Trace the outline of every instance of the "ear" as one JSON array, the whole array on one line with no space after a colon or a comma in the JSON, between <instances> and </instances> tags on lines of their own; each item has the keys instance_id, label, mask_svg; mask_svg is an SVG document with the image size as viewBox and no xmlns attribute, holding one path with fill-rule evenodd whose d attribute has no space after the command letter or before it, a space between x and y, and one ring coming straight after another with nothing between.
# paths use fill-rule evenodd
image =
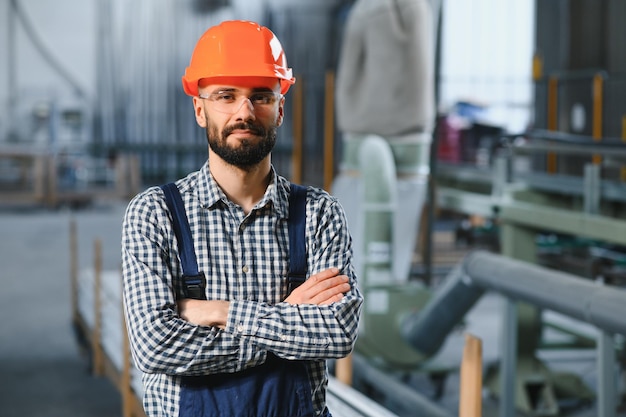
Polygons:
<instances>
[{"instance_id":1,"label":"ear","mask_svg":"<svg viewBox=\"0 0 626 417\"><path fill-rule=\"evenodd\" d=\"M207 124L206 114L205 113L203 100L197 97L193 97L192 100L193 100L194 114L198 125L203 128L206 128Z\"/></svg>"},{"instance_id":2,"label":"ear","mask_svg":"<svg viewBox=\"0 0 626 417\"><path fill-rule=\"evenodd\" d=\"M285 98L283 95L280 100L278 108L278 112L276 120L276 127L280 127L282 125L284 118L284 110Z\"/></svg>"}]
</instances>

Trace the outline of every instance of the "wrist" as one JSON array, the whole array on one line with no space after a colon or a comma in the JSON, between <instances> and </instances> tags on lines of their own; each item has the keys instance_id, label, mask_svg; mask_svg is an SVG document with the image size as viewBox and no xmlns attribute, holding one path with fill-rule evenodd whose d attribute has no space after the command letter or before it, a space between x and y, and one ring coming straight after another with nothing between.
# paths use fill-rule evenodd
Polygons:
<instances>
[{"instance_id":1,"label":"wrist","mask_svg":"<svg viewBox=\"0 0 626 417\"><path fill-rule=\"evenodd\" d=\"M212 304L209 317L209 325L215 327L223 329L226 327L230 302L226 301L220 301L216 300L211 302Z\"/></svg>"}]
</instances>

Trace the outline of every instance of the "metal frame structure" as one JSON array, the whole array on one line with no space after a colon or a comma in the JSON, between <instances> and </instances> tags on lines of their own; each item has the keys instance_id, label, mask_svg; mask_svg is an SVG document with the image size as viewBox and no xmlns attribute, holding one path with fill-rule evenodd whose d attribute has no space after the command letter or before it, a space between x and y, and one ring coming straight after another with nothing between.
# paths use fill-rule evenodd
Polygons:
<instances>
[{"instance_id":1,"label":"metal frame structure","mask_svg":"<svg viewBox=\"0 0 626 417\"><path fill-rule=\"evenodd\" d=\"M615 351L613 336L616 333L626 335L626 323L622 319L626 313L626 290L600 285L589 280L506 257L481 251L468 254L462 263L463 272L470 278L472 283L485 289L500 293L507 298L504 314L503 328L502 365L500 416L505 417L514 416L517 346L517 302L526 302L543 309L548 309L591 324L600 329L597 342L597 369L598 373L597 402L597 415L608 417L615 416L615 407L617 400L614 372L616 368Z\"/></svg>"},{"instance_id":2,"label":"metal frame structure","mask_svg":"<svg viewBox=\"0 0 626 417\"><path fill-rule=\"evenodd\" d=\"M601 146L590 141L577 147L560 146L552 141L530 141L528 145L508 148L508 155L496 157L491 170L478 170L470 168L440 170L438 181L444 185L437 189L437 203L439 207L467 214L475 214L497 218L500 224L501 252L507 257L535 264L537 260L535 236L541 232L562 233L618 245L626 247L626 223L615 209L624 201L620 193L615 191L624 189L625 183L601 179L601 164L591 162L585 165L582 177L570 176L566 178L547 173L536 173L520 175L512 170L514 153L554 150L555 145L563 152L574 152L615 157L617 152L621 154L623 150L605 143ZM543 375L550 375L548 371L535 356L542 324L541 306L509 302L504 313L506 342L503 353L503 359L499 373L502 405L501 416L512 415L513 403L527 411L532 406L514 392L514 380L521 377L515 372L523 367L522 363L531 364L536 368L541 367ZM615 364L607 359L609 355L610 337L606 333L596 342L602 358L598 367L600 386L598 403L601 411L599 415L612 416L609 405L614 399L614 391L606 387L609 378L606 374ZM551 404L548 416L558 412L551 386L545 391L545 401ZM559 297L557 292L551 291L553 297Z\"/></svg>"}]
</instances>

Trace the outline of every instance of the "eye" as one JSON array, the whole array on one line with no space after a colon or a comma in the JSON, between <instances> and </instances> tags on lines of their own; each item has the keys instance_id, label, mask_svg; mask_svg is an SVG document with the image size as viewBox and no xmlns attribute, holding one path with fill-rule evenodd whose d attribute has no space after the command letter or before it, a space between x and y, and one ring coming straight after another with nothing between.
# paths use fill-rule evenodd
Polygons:
<instances>
[{"instance_id":1,"label":"eye","mask_svg":"<svg viewBox=\"0 0 626 417\"><path fill-rule=\"evenodd\" d=\"M231 103L235 101L235 96L233 93L222 91L215 93L212 96L213 100L219 102Z\"/></svg>"},{"instance_id":2,"label":"eye","mask_svg":"<svg viewBox=\"0 0 626 417\"><path fill-rule=\"evenodd\" d=\"M274 100L274 94L270 93L256 93L250 96L250 100L253 104L257 104L264 105L271 104Z\"/></svg>"}]
</instances>

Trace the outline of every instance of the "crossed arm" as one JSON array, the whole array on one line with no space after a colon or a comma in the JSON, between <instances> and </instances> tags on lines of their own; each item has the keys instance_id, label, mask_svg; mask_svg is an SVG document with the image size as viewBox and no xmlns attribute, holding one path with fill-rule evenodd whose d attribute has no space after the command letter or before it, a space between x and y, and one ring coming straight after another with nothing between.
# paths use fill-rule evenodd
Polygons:
<instances>
[{"instance_id":1,"label":"crossed arm","mask_svg":"<svg viewBox=\"0 0 626 417\"><path fill-rule=\"evenodd\" d=\"M340 275L338 268L330 268L312 276L299 286L284 301L292 305L302 304L328 305L341 300L350 289L349 278L345 275ZM225 329L228 319L229 301L217 300L203 300L185 299L178 302L179 313L180 317L189 322L196 325L210 326Z\"/></svg>"}]
</instances>

